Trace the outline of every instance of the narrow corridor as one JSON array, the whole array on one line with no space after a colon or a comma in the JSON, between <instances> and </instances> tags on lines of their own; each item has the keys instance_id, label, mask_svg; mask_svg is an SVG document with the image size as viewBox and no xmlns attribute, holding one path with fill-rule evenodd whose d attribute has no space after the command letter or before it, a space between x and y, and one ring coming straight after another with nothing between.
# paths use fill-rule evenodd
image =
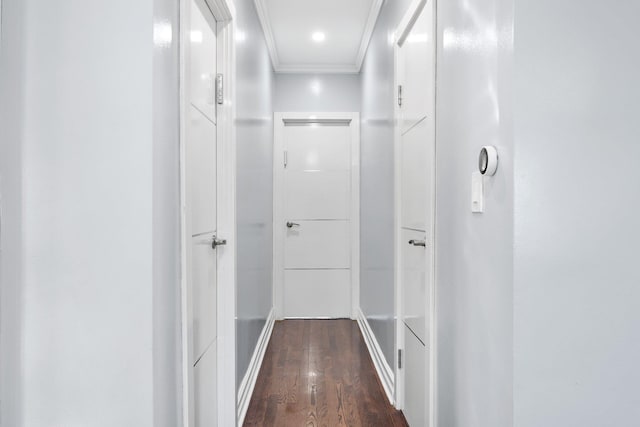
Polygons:
<instances>
[{"instance_id":1,"label":"narrow corridor","mask_svg":"<svg viewBox=\"0 0 640 427\"><path fill-rule=\"evenodd\" d=\"M245 420L244 426L407 426L406 422L401 412L396 410L388 401L379 381L357 323L346 319L333 320L288 320L276 322Z\"/></svg>"},{"instance_id":2,"label":"narrow corridor","mask_svg":"<svg viewBox=\"0 0 640 427\"><path fill-rule=\"evenodd\" d=\"M640 427L640 43L640 0L149 0L0 0L0 427L359 427Z\"/></svg>"}]
</instances>

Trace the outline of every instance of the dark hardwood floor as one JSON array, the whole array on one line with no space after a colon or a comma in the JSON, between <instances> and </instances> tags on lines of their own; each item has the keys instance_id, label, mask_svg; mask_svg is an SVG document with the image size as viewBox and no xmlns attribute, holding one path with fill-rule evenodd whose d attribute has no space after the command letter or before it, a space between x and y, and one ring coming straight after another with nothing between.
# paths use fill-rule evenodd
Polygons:
<instances>
[{"instance_id":1,"label":"dark hardwood floor","mask_svg":"<svg viewBox=\"0 0 640 427\"><path fill-rule=\"evenodd\" d=\"M407 426L405 419L388 401L376 373L365 343L356 322L351 320L284 320L276 323L265 356L243 426L327 426Z\"/></svg>"}]
</instances>

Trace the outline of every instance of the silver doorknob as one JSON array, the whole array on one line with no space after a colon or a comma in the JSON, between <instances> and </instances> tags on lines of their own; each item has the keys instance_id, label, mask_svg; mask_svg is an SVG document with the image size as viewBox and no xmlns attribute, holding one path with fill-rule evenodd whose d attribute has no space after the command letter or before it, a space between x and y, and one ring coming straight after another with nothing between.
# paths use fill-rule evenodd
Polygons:
<instances>
[{"instance_id":1,"label":"silver doorknob","mask_svg":"<svg viewBox=\"0 0 640 427\"><path fill-rule=\"evenodd\" d=\"M410 239L408 243L414 246L426 247L426 241L424 240L416 240L412 239L411 241Z\"/></svg>"},{"instance_id":2,"label":"silver doorknob","mask_svg":"<svg viewBox=\"0 0 640 427\"><path fill-rule=\"evenodd\" d=\"M287 228L291 228L295 226L297 227L301 225L300 224L292 222L287 222L286 224Z\"/></svg>"},{"instance_id":3,"label":"silver doorknob","mask_svg":"<svg viewBox=\"0 0 640 427\"><path fill-rule=\"evenodd\" d=\"M214 236L211 243L212 249L216 249L218 245L219 246L225 245L227 244L227 240L225 239L219 239L215 236Z\"/></svg>"}]
</instances>

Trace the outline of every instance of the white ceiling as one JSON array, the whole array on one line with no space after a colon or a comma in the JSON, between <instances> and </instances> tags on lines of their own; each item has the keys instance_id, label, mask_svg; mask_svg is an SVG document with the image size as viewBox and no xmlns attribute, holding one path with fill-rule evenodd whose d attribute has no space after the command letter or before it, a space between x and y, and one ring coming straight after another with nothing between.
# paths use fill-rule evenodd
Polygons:
<instances>
[{"instance_id":1,"label":"white ceiling","mask_svg":"<svg viewBox=\"0 0 640 427\"><path fill-rule=\"evenodd\" d=\"M308 72L359 73L383 0L254 0L263 29L275 71L293 73ZM315 42L311 36L317 32L325 33L325 41Z\"/></svg>"}]
</instances>

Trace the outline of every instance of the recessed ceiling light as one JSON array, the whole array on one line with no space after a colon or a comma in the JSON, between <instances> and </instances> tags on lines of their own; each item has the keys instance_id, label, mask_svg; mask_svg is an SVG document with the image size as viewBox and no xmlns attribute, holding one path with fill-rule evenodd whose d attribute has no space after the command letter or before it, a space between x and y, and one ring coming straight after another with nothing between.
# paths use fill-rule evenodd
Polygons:
<instances>
[{"instance_id":1,"label":"recessed ceiling light","mask_svg":"<svg viewBox=\"0 0 640 427\"><path fill-rule=\"evenodd\" d=\"M316 42L321 42L325 40L325 33L321 32L314 32L312 35L312 40Z\"/></svg>"}]
</instances>

